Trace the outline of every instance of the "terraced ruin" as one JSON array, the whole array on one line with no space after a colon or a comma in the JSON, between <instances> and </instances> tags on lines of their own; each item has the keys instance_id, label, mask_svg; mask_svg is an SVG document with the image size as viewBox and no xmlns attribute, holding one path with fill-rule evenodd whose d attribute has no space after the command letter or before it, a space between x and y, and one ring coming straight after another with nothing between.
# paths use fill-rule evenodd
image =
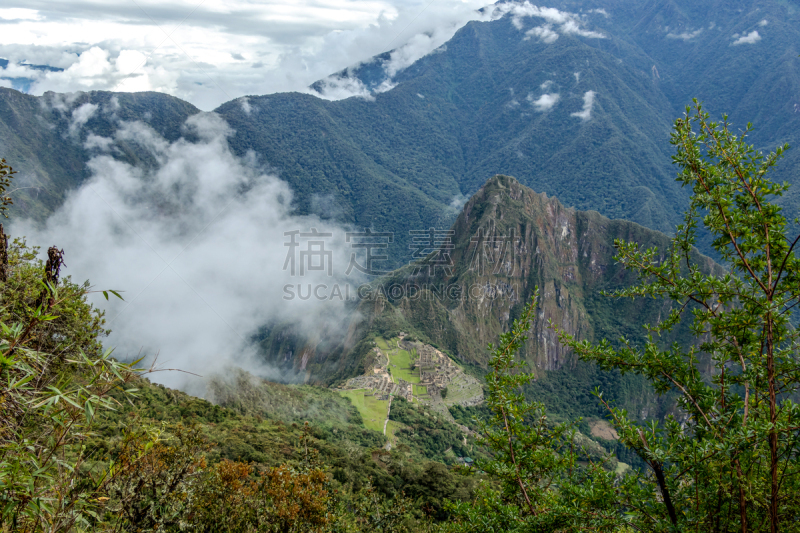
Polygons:
<instances>
[{"instance_id":1,"label":"terraced ruin","mask_svg":"<svg viewBox=\"0 0 800 533\"><path fill-rule=\"evenodd\" d=\"M471 406L483 402L483 389L477 379L467 374L451 359L438 349L415 340L406 340L407 335L403 333L391 339L375 338L373 365L363 375L349 379L339 392L351 398L360 411L368 426L376 429L382 427L386 434L385 421L389 414L391 397L400 396L407 400L426 404L449 419L453 419L447 407L453 405Z\"/></svg>"}]
</instances>

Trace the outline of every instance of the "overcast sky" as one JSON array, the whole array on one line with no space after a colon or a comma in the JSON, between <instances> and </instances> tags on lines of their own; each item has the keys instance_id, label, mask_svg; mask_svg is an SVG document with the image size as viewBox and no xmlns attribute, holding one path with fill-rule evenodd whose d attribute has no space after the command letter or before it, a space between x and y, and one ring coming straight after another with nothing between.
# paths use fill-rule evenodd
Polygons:
<instances>
[{"instance_id":1,"label":"overcast sky","mask_svg":"<svg viewBox=\"0 0 800 533\"><path fill-rule=\"evenodd\" d=\"M286 91L303 91L316 80L388 50L407 46L411 60L446 42L466 22L481 17L476 10L489 4L489 0L298 0L3 0L0 10L0 56L12 61L0 77L31 77L35 80L29 92L95 90L135 91L157 90L183 98L206 111L238 96ZM63 73L34 71L20 63L50 65L66 69ZM11 82L0 80L7 87Z\"/></svg>"}]
</instances>

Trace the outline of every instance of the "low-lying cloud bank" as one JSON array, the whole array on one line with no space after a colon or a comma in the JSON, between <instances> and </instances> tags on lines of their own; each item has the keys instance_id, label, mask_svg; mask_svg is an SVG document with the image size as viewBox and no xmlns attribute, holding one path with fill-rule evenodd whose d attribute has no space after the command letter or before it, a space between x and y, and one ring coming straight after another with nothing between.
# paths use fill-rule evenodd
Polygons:
<instances>
[{"instance_id":1,"label":"low-lying cloud bank","mask_svg":"<svg viewBox=\"0 0 800 533\"><path fill-rule=\"evenodd\" d=\"M131 359L141 352L151 362L157 352L160 365L208 376L233 364L269 379L292 379L260 361L250 337L263 325L279 322L295 324L296 331L312 338L324 331L346 331L344 298L286 300L285 284L326 285L328 296L334 284L356 284L357 280L342 274L350 257L343 245L345 229L312 216L294 216L290 210L291 190L282 180L263 171L255 154L239 159L231 153L226 142L231 130L218 115L206 113L191 117L185 125L186 134L198 140L168 142L142 122L122 123L112 137L89 135L86 142L97 154L88 162L92 177L68 198L61 209L50 218L42 230L20 221L12 229L14 235L26 235L29 243L65 249L66 271L78 283L88 278L95 288L121 290L126 301L107 301L95 293L92 302L106 310L112 334L105 344L116 347L117 357ZM162 372L152 378L174 387L189 388L200 381L184 373ZM135 167L112 157L121 142L134 147L148 164ZM80 107L70 112L77 131L95 108ZM313 239L296 236L297 248L289 245L293 239L284 232L313 232L332 235ZM311 253L304 259L304 250L330 250L330 255Z\"/></svg>"}]
</instances>

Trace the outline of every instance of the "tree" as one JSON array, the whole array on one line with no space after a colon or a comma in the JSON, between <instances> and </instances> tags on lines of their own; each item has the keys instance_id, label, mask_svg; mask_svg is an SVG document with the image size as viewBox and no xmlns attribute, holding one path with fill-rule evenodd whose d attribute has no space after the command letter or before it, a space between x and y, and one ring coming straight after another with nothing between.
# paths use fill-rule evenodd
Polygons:
<instances>
[{"instance_id":1,"label":"tree","mask_svg":"<svg viewBox=\"0 0 800 533\"><path fill-rule=\"evenodd\" d=\"M788 146L764 156L745 141L751 125L738 135L733 133L726 117L715 123L696 101L676 123L670 142L678 149L673 161L682 169L677 180L693 192L685 223L679 227L665 258L656 249L644 250L634 243L617 242L619 262L639 273L641 284L615 293L619 297L669 298L676 304L667 318L652 327L646 343L639 348L622 339L618 348L605 341L593 346L562 334L562 339L583 358L606 367L646 376L659 393L675 392L680 415L668 417L663 425L638 426L621 410L610 409L622 441L641 456L651 469L639 485L654 484L659 489L625 500L643 529L654 530L701 528L713 531L787 531L799 528L794 516L800 503L798 457L800 411L792 399L800 384L800 367L797 363L797 332L789 320L800 295L800 262L793 251L799 238L787 239L787 220L774 200L788 190L788 184L775 184L767 176ZM713 247L729 271L723 274L710 273L692 258L699 220L713 237ZM658 335L675 327L687 313L691 316L692 330L697 342L693 347L661 346ZM710 364L709 373L698 369Z\"/></svg>"},{"instance_id":2,"label":"tree","mask_svg":"<svg viewBox=\"0 0 800 533\"><path fill-rule=\"evenodd\" d=\"M491 362L493 371L487 378L493 417L486 435L498 458L486 470L502 480L504 492L486 495L481 514L456 506L465 527L456 530L479 530L478 521L507 520L509 529L532 531L586 530L687 531L799 531L797 511L800 507L800 411L794 401L800 382L800 367L797 360L798 334L791 321L792 310L800 301L800 261L794 251L800 238L787 239L788 223L776 201L789 187L769 180L768 175L787 147L764 156L745 141L751 125L736 135L726 117L715 123L696 101L675 123L670 142L678 149L673 160L681 169L677 180L693 190L684 224L679 226L668 250L645 249L633 242L616 241L616 260L639 275L639 284L610 294L615 297L670 299L670 314L648 329L647 339L640 347L625 338L593 344L559 331L560 339L582 358L605 369L636 373L648 379L658 393L676 401L674 413L661 422L637 423L624 411L608 404L599 390L595 394L606 406L622 443L641 457L648 467L615 480L592 464L576 477L566 428L547 423L543 405L527 404L514 390L531 377L520 373L510 356L519 346L532 306L504 337ZM713 238L713 246L727 270L716 269L694 249L700 223ZM665 345L660 336L684 321L689 322L696 342L691 346ZM582 504L569 523L560 513L574 496ZM540 519L547 514L557 519L548 526Z\"/></svg>"},{"instance_id":3,"label":"tree","mask_svg":"<svg viewBox=\"0 0 800 533\"><path fill-rule=\"evenodd\" d=\"M484 483L473 502L451 503L448 507L454 518L454 523L444 526L443 531L481 533L490 532L560 531L613 529L618 522L616 512L609 498L613 496L615 476L604 460L593 461L583 449L573 424L553 424L547 417L544 404L527 402L519 390L535 378L534 373L523 372L524 364L513 357L524 342L537 307L538 289L508 333L501 335L499 347L488 346L493 353L489 363L492 370L486 377L487 404L493 414L488 420L479 422L484 443L492 450L493 460L478 462L478 467L500 482L499 489ZM584 467L579 461L588 459Z\"/></svg>"},{"instance_id":4,"label":"tree","mask_svg":"<svg viewBox=\"0 0 800 533\"><path fill-rule=\"evenodd\" d=\"M134 367L114 360L110 351L103 351L99 338L105 335L103 315L86 302L88 284L78 286L67 279L59 280L63 252L54 247L49 249L47 263L36 259L37 249L29 249L22 239L10 245L0 224L0 400L0 531L71 531L87 527L96 517L106 488L114 476L103 468L97 468L85 446L96 412L114 407L111 391L125 384L135 373ZM0 162L0 213L5 216L11 200L6 194L13 171L3 158Z\"/></svg>"}]
</instances>

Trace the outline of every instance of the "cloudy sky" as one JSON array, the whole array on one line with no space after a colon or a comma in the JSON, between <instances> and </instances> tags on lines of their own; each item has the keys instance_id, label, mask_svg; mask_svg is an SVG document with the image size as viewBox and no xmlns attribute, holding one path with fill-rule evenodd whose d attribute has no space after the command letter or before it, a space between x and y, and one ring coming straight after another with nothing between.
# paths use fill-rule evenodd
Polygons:
<instances>
[{"instance_id":1,"label":"cloudy sky","mask_svg":"<svg viewBox=\"0 0 800 533\"><path fill-rule=\"evenodd\" d=\"M0 77L34 79L29 91L36 95L47 91L110 90L121 91L160 90L187 100L205 110L242 95L305 90L312 82L387 50L405 47L408 58L413 60L445 42L467 22L481 17L477 10L492 2L488 0L39 0L4 0L0 9L0 56L11 61ZM45 72L28 68L25 64L58 66L64 72ZM1 85L10 86L10 80L0 80Z\"/></svg>"}]
</instances>

